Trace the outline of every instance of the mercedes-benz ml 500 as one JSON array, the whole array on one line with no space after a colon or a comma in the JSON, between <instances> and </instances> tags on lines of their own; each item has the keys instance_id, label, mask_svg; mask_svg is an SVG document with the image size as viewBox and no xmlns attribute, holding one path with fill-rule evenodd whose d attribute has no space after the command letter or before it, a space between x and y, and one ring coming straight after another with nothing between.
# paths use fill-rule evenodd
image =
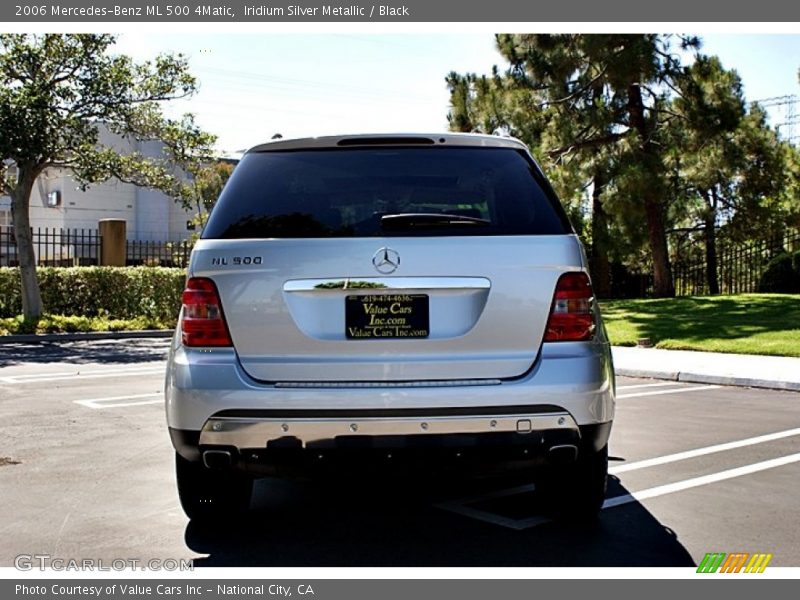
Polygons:
<instances>
[{"instance_id":1,"label":"mercedes-benz ml 500","mask_svg":"<svg viewBox=\"0 0 800 600\"><path fill-rule=\"evenodd\" d=\"M552 188L523 143L513 139L466 134L364 135L276 141L248 150L228 181L192 253L179 321L171 348L166 379L166 415L176 455L179 499L190 518L240 513L249 505L254 475L347 462L356 466L421 457L421 469L445 460L538 467L537 490L564 514L586 516L600 510L606 489L607 445L614 413L614 378L608 343L592 290L583 248Z\"/></svg>"}]
</instances>

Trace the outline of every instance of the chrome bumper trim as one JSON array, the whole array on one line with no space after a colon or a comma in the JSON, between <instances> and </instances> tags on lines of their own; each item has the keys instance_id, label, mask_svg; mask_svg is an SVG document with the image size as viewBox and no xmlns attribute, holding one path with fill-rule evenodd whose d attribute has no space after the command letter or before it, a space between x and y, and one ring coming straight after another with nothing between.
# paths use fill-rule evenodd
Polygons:
<instances>
[{"instance_id":1,"label":"chrome bumper trim","mask_svg":"<svg viewBox=\"0 0 800 600\"><path fill-rule=\"evenodd\" d=\"M310 443L342 437L363 436L384 436L470 434L505 432L517 432L521 435L547 430L573 430L579 434L579 427L573 418L566 412L550 413L501 415L394 418L336 418L321 420L224 417L210 417L202 427L199 445L220 445L238 448L264 448L270 441L285 438L296 438L304 447Z\"/></svg>"},{"instance_id":2,"label":"chrome bumper trim","mask_svg":"<svg viewBox=\"0 0 800 600\"><path fill-rule=\"evenodd\" d=\"M398 290L462 290L488 290L491 286L490 281L482 277L362 277L354 278L344 277L342 278L314 279L302 279L286 281L283 286L283 292L327 292L341 290L370 294Z\"/></svg>"},{"instance_id":3,"label":"chrome bumper trim","mask_svg":"<svg viewBox=\"0 0 800 600\"><path fill-rule=\"evenodd\" d=\"M323 381L305 381L277 382L273 385L277 388L294 388L298 389L311 388L315 389L320 388L413 388L440 387L481 386L499 385L503 382L498 379L460 379L456 380L434 380L412 381L377 381L373 382Z\"/></svg>"}]
</instances>

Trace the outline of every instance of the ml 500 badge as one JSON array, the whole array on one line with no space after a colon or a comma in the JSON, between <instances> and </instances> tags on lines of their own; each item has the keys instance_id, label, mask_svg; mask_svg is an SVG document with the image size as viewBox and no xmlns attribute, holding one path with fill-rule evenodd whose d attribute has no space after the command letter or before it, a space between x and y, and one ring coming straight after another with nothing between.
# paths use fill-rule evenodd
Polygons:
<instances>
[{"instance_id":1,"label":"ml 500 badge","mask_svg":"<svg viewBox=\"0 0 800 600\"><path fill-rule=\"evenodd\" d=\"M235 256L233 257L212 257L211 262L212 266L243 265L262 265L262 257L258 256Z\"/></svg>"}]
</instances>

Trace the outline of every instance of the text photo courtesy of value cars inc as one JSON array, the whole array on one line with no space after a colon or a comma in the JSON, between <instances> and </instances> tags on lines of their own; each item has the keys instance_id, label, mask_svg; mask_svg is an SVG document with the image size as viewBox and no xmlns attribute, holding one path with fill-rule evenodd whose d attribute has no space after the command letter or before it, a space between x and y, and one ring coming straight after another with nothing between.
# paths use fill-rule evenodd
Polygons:
<instances>
[{"instance_id":1,"label":"text photo courtesy of value cars inc","mask_svg":"<svg viewBox=\"0 0 800 600\"><path fill-rule=\"evenodd\" d=\"M800 575L798 483L800 454L800 9L780 2L646 6L626 2L559 5L409 0L395 5L282 4L70 0L0 5L0 153L0 587L3 597L32 599L146 598L483 598L489 595L589 593L613 584L615 594L672 596L714 583L735 596L788 585Z\"/></svg>"}]
</instances>

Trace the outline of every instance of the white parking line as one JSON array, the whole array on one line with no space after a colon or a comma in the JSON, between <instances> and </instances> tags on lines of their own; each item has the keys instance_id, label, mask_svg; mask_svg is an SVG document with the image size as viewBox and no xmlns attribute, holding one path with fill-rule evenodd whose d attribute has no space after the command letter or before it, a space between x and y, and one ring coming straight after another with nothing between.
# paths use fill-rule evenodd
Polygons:
<instances>
[{"instance_id":1,"label":"white parking line","mask_svg":"<svg viewBox=\"0 0 800 600\"><path fill-rule=\"evenodd\" d=\"M20 384L45 382L74 379L86 379L119 377L145 375L150 374L163 374L165 371L165 367L154 367L123 369L111 369L87 371L63 372L35 374L27 374L6 376L0 377L0 382L8 384Z\"/></svg>"},{"instance_id":2,"label":"white parking line","mask_svg":"<svg viewBox=\"0 0 800 600\"><path fill-rule=\"evenodd\" d=\"M697 477L664 485L658 486L612 498L605 501L603 509L611 508L633 502L656 497L671 493L722 481L794 463L800 462L800 453L790 455L768 460L711 474Z\"/></svg>"},{"instance_id":3,"label":"white parking line","mask_svg":"<svg viewBox=\"0 0 800 600\"><path fill-rule=\"evenodd\" d=\"M467 504L505 497L522 493L533 492L535 488L535 484L527 484L511 488L503 489L461 498L455 501L449 501L442 504L450 505L454 502L461 504Z\"/></svg>"},{"instance_id":4,"label":"white parking line","mask_svg":"<svg viewBox=\"0 0 800 600\"><path fill-rule=\"evenodd\" d=\"M800 453L786 456L672 483L645 489L607 499L602 506L603 510L668 494L743 476L794 463L800 462ZM437 504L436 507L471 518L519 531L547 523L554 520L544 515L536 515L521 519L515 519L476 508L468 505L485 500L535 490L534 485L516 487L509 493L505 490L467 499L461 499Z\"/></svg>"},{"instance_id":5,"label":"white parking line","mask_svg":"<svg viewBox=\"0 0 800 600\"><path fill-rule=\"evenodd\" d=\"M72 402L93 409L101 409L125 407L152 404L162 403L164 399L130 402L116 402L122 400L132 400L142 398L152 398L156 396L161 396L163 392L154 392L154 393L120 396L100 398L76 400Z\"/></svg>"},{"instance_id":6,"label":"white parking line","mask_svg":"<svg viewBox=\"0 0 800 600\"><path fill-rule=\"evenodd\" d=\"M629 394L617 395L616 399L651 396L701 391L715 389L722 387L718 385L701 385L703 386L685 387L672 389L647 392L638 392Z\"/></svg>"},{"instance_id":7,"label":"white parking line","mask_svg":"<svg viewBox=\"0 0 800 600\"><path fill-rule=\"evenodd\" d=\"M616 474L670 463L710 454L768 442L794 436L800 435L800 427L788 430L714 445L676 453L616 466L609 469L609 473Z\"/></svg>"},{"instance_id":8,"label":"white parking line","mask_svg":"<svg viewBox=\"0 0 800 600\"><path fill-rule=\"evenodd\" d=\"M510 529L521 530L550 521L549 517L541 516L533 517L529 519L514 519L478 509L472 508L470 506L458 503L447 503L435 505L439 508L470 518L486 522Z\"/></svg>"},{"instance_id":9,"label":"white parking line","mask_svg":"<svg viewBox=\"0 0 800 600\"><path fill-rule=\"evenodd\" d=\"M550 519L541 516L520 520L502 516L494 513L471 507L470 504L525 493L532 492L536 489L534 483L520 486L459 499L436 504L435 507L471 518L512 529L523 529L522 523L535 520L546 522Z\"/></svg>"},{"instance_id":10,"label":"white parking line","mask_svg":"<svg viewBox=\"0 0 800 600\"><path fill-rule=\"evenodd\" d=\"M666 382L649 383L643 384L639 384L625 385L617 386L616 390L642 388L659 387L676 386L683 385L682 382L676 381L668 381Z\"/></svg>"},{"instance_id":11,"label":"white parking line","mask_svg":"<svg viewBox=\"0 0 800 600\"><path fill-rule=\"evenodd\" d=\"M782 457L655 487L607 499L603 506L603 510L638 501L746 475L800 461L800 453ZM471 518L516 530L524 530L552 521L548 516L536 515L528 518L514 519L470 506L480 502L535 491L535 484L529 484L436 504L436 507ZM778 440L800 435L800 427L778 432L695 449L609 468L609 474L616 474L666 464L710 454Z\"/></svg>"}]
</instances>

